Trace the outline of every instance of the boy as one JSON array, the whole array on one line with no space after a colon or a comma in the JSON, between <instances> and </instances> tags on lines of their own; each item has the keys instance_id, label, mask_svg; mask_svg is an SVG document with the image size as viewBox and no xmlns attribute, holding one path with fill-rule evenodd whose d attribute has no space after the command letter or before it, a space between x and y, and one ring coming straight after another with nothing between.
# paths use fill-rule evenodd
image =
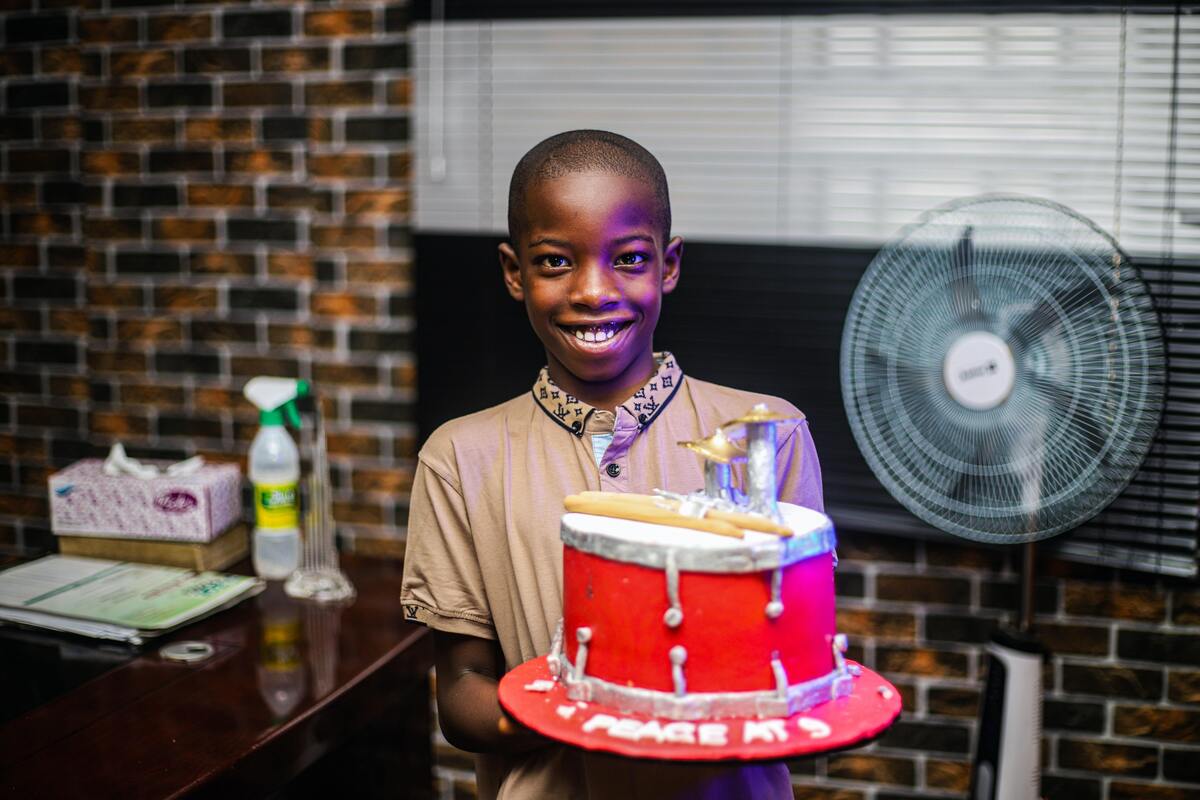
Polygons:
<instances>
[{"instance_id":1,"label":"boy","mask_svg":"<svg viewBox=\"0 0 1200 800\"><path fill-rule=\"evenodd\" d=\"M523 157L514 171L509 194L509 240L498 249L504 282L512 298L525 303L531 326L545 348L547 363L528 394L446 424L433 433L420 453L412 495L402 600L408 617L434 629L438 709L443 730L450 743L475 753L481 798L792 797L787 771L781 764L700 766L626 760L558 746L521 727L501 711L496 682L507 670L549 651L562 600L560 521L564 496L588 489L648 493L657 488L688 492L703 485L702 461L676 443L708 436L721 424L762 401L779 411L794 412L786 402L686 378L670 353L655 353L652 340L662 301L679 280L683 242L670 236L670 206L664 170L648 151L625 137L601 131L571 131L544 140ZM823 509L818 461L806 423L779 429L780 498Z\"/></svg>"}]
</instances>

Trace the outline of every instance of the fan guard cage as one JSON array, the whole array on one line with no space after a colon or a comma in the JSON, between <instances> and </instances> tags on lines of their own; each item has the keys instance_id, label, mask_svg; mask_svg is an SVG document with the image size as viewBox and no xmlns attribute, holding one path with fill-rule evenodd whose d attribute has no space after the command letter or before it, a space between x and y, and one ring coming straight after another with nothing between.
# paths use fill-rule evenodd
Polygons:
<instances>
[{"instance_id":1,"label":"fan guard cage","mask_svg":"<svg viewBox=\"0 0 1200 800\"><path fill-rule=\"evenodd\" d=\"M1147 286L1112 238L1088 220L1056 203L1030 198L997 195L960 200L930 212L877 254L858 286L847 315L842 343L841 376L844 400L853 434L872 471L899 502L934 527L974 540L1005 543L1041 540L1082 524L1103 510L1127 486L1147 453L1162 414L1166 367L1160 326ZM969 334L996 343L1009 354L1010 382L980 408L957 400L950 387L975 369L947 362L947 354Z\"/></svg>"}]
</instances>

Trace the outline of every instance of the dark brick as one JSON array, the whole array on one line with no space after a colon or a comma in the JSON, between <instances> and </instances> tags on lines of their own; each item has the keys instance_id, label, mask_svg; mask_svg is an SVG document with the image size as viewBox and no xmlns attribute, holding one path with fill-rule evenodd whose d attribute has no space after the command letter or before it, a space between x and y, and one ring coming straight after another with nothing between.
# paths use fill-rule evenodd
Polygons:
<instances>
[{"instance_id":1,"label":"dark brick","mask_svg":"<svg viewBox=\"0 0 1200 800\"><path fill-rule=\"evenodd\" d=\"M190 73L204 73L249 72L251 68L250 48L190 48L184 51L184 70Z\"/></svg>"},{"instance_id":2,"label":"dark brick","mask_svg":"<svg viewBox=\"0 0 1200 800\"><path fill-rule=\"evenodd\" d=\"M1013 611L1020 606L1020 585L1015 581L1001 582L984 582L981 586L980 605L985 608ZM1052 614L1056 613L1058 606L1058 589L1055 583L1039 582L1035 585L1034 596L1035 609L1037 613Z\"/></svg>"},{"instance_id":3,"label":"dark brick","mask_svg":"<svg viewBox=\"0 0 1200 800\"><path fill-rule=\"evenodd\" d=\"M33 117L9 115L0 115L0 140L8 141L29 140L34 139Z\"/></svg>"},{"instance_id":4,"label":"dark brick","mask_svg":"<svg viewBox=\"0 0 1200 800\"><path fill-rule=\"evenodd\" d=\"M966 579L922 576L912 576L880 574L876 580L876 596L883 600L913 601L927 603L966 605L970 603L970 583Z\"/></svg>"},{"instance_id":5,"label":"dark brick","mask_svg":"<svg viewBox=\"0 0 1200 800\"><path fill-rule=\"evenodd\" d=\"M26 76L32 75L34 71L33 51L24 49L0 49L0 74L7 77Z\"/></svg>"},{"instance_id":6,"label":"dark brick","mask_svg":"<svg viewBox=\"0 0 1200 800\"><path fill-rule=\"evenodd\" d=\"M372 422L412 422L415 418L412 404L400 401L374 400L360 398L352 400L351 415L355 421Z\"/></svg>"},{"instance_id":7,"label":"dark brick","mask_svg":"<svg viewBox=\"0 0 1200 800\"><path fill-rule=\"evenodd\" d=\"M17 275L13 277L14 298L20 300L75 300L79 295L77 278L72 275L42 276L33 276Z\"/></svg>"},{"instance_id":8,"label":"dark brick","mask_svg":"<svg viewBox=\"0 0 1200 800\"><path fill-rule=\"evenodd\" d=\"M6 88L6 100L8 109L19 109L61 107L69 106L70 100L69 84L62 81L44 81L28 83L9 83Z\"/></svg>"},{"instance_id":9,"label":"dark brick","mask_svg":"<svg viewBox=\"0 0 1200 800\"><path fill-rule=\"evenodd\" d=\"M16 346L16 361L29 364L40 364L77 365L80 361L80 352L79 343L72 341L17 341Z\"/></svg>"},{"instance_id":10,"label":"dark brick","mask_svg":"<svg viewBox=\"0 0 1200 800\"><path fill-rule=\"evenodd\" d=\"M1131 660L1200 665L1200 636L1190 633L1175 634L1128 630L1120 630L1118 634L1117 649L1119 658Z\"/></svg>"},{"instance_id":11,"label":"dark brick","mask_svg":"<svg viewBox=\"0 0 1200 800\"><path fill-rule=\"evenodd\" d=\"M149 168L151 172L190 172L209 173L213 171L213 155L212 151L196 150L161 149L150 151L149 156Z\"/></svg>"},{"instance_id":12,"label":"dark brick","mask_svg":"<svg viewBox=\"0 0 1200 800\"><path fill-rule=\"evenodd\" d=\"M113 186L112 193L112 204L119 207L126 206L142 207L149 206L177 206L180 201L178 187L171 184L156 185L152 184L140 184L132 185L118 184Z\"/></svg>"},{"instance_id":13,"label":"dark brick","mask_svg":"<svg viewBox=\"0 0 1200 800\"><path fill-rule=\"evenodd\" d=\"M66 14L53 14L24 16L10 15L5 22L5 33L4 40L6 45L65 40L70 39L70 17Z\"/></svg>"},{"instance_id":14,"label":"dark brick","mask_svg":"<svg viewBox=\"0 0 1200 800\"><path fill-rule=\"evenodd\" d=\"M79 426L80 416L78 409L19 403L17 406L16 415L17 426L23 426L73 428Z\"/></svg>"},{"instance_id":15,"label":"dark brick","mask_svg":"<svg viewBox=\"0 0 1200 800\"><path fill-rule=\"evenodd\" d=\"M863 609L843 606L837 609L837 630L853 637L872 637L907 640L916 639L916 619L914 614Z\"/></svg>"},{"instance_id":16,"label":"dark brick","mask_svg":"<svg viewBox=\"0 0 1200 800\"><path fill-rule=\"evenodd\" d=\"M407 116L389 116L376 115L368 117L347 118L345 122L345 139L349 142L386 142L397 143L406 142L409 137L409 121Z\"/></svg>"},{"instance_id":17,"label":"dark brick","mask_svg":"<svg viewBox=\"0 0 1200 800\"><path fill-rule=\"evenodd\" d=\"M222 425L220 420L208 418L177 415L159 413L157 421L157 431L159 436L178 436L212 438L222 438Z\"/></svg>"},{"instance_id":18,"label":"dark brick","mask_svg":"<svg viewBox=\"0 0 1200 800\"><path fill-rule=\"evenodd\" d=\"M1073 701L1062 701L1045 699L1043 703L1043 717L1044 727L1048 730L1063 730L1084 732L1103 733L1105 720L1105 709L1103 705Z\"/></svg>"},{"instance_id":19,"label":"dark brick","mask_svg":"<svg viewBox=\"0 0 1200 800\"><path fill-rule=\"evenodd\" d=\"M50 181L42 182L42 202L48 204L72 204L79 203L82 199L82 184L77 181Z\"/></svg>"},{"instance_id":20,"label":"dark brick","mask_svg":"<svg viewBox=\"0 0 1200 800\"><path fill-rule=\"evenodd\" d=\"M388 311L390 316L394 318L399 318L413 316L415 313L415 308L414 301L411 295L405 294L392 294L388 301Z\"/></svg>"},{"instance_id":21,"label":"dark brick","mask_svg":"<svg viewBox=\"0 0 1200 800\"><path fill-rule=\"evenodd\" d=\"M985 643L998 626L998 621L987 617L973 616L945 615L929 613L926 617L925 637L932 641L972 643Z\"/></svg>"},{"instance_id":22,"label":"dark brick","mask_svg":"<svg viewBox=\"0 0 1200 800\"><path fill-rule=\"evenodd\" d=\"M231 218L226 221L227 236L232 241L261 242L272 242L288 244L292 244L296 242L298 235L298 227L296 222L292 220L266 219L253 219Z\"/></svg>"},{"instance_id":23,"label":"dark brick","mask_svg":"<svg viewBox=\"0 0 1200 800\"><path fill-rule=\"evenodd\" d=\"M1111 774L1119 774L1146 777L1153 777L1157 774L1158 764L1157 749L1150 747L1075 740L1060 738L1058 744L1058 764L1064 768Z\"/></svg>"},{"instance_id":24,"label":"dark brick","mask_svg":"<svg viewBox=\"0 0 1200 800\"><path fill-rule=\"evenodd\" d=\"M329 259L318 259L316 263L316 277L319 282L324 283L331 283L338 280L338 267L337 262Z\"/></svg>"},{"instance_id":25,"label":"dark brick","mask_svg":"<svg viewBox=\"0 0 1200 800\"><path fill-rule=\"evenodd\" d=\"M220 357L217 353L200 352L197 347L185 352L157 352L154 357L154 364L157 372L190 374L188 373L200 373L212 375L220 375Z\"/></svg>"},{"instance_id":26,"label":"dark brick","mask_svg":"<svg viewBox=\"0 0 1200 800\"><path fill-rule=\"evenodd\" d=\"M304 140L308 139L309 122L308 117L301 115L277 115L275 116L264 116L262 120L262 133L264 141L273 141L278 140L287 141Z\"/></svg>"},{"instance_id":27,"label":"dark brick","mask_svg":"<svg viewBox=\"0 0 1200 800\"><path fill-rule=\"evenodd\" d=\"M27 149L11 149L8 154L9 171L14 174L39 173L68 173L71 168L71 154L69 150L53 148L39 148Z\"/></svg>"},{"instance_id":28,"label":"dark brick","mask_svg":"<svg viewBox=\"0 0 1200 800\"><path fill-rule=\"evenodd\" d=\"M349 345L351 350L389 353L411 350L413 346L412 333L405 331L386 331L366 329L351 329L349 337Z\"/></svg>"},{"instance_id":29,"label":"dark brick","mask_svg":"<svg viewBox=\"0 0 1200 800\"><path fill-rule=\"evenodd\" d=\"M229 304L232 309L295 311L298 306L297 291L289 289L255 288L248 288L230 287L229 292Z\"/></svg>"},{"instance_id":30,"label":"dark brick","mask_svg":"<svg viewBox=\"0 0 1200 800\"><path fill-rule=\"evenodd\" d=\"M226 83L222 89L223 102L225 106L234 107L246 107L290 106L292 102L292 88L290 84L283 82L263 82L259 81L244 83Z\"/></svg>"},{"instance_id":31,"label":"dark brick","mask_svg":"<svg viewBox=\"0 0 1200 800\"><path fill-rule=\"evenodd\" d=\"M387 6L385 10L385 30L388 32L407 32L409 25L409 11L407 3L400 3Z\"/></svg>"},{"instance_id":32,"label":"dark brick","mask_svg":"<svg viewBox=\"0 0 1200 800\"><path fill-rule=\"evenodd\" d=\"M399 41L379 44L345 45L343 49L343 68L349 70L369 70L404 69L408 67L408 52L406 43Z\"/></svg>"},{"instance_id":33,"label":"dark brick","mask_svg":"<svg viewBox=\"0 0 1200 800\"><path fill-rule=\"evenodd\" d=\"M1154 700L1161 697L1163 682L1161 671L1126 667L1112 667L1072 664L1062 664L1062 688L1064 692L1122 698Z\"/></svg>"},{"instance_id":34,"label":"dark brick","mask_svg":"<svg viewBox=\"0 0 1200 800\"><path fill-rule=\"evenodd\" d=\"M1041 796L1047 800L1101 800L1102 794L1102 786L1099 780L1048 775L1043 772L1041 779ZM1110 800L1116 799L1110 796Z\"/></svg>"},{"instance_id":35,"label":"dark brick","mask_svg":"<svg viewBox=\"0 0 1200 800\"><path fill-rule=\"evenodd\" d=\"M1196 749L1177 749L1163 748L1163 774L1166 779L1196 783L1200 783L1200 759L1197 755Z\"/></svg>"},{"instance_id":36,"label":"dark brick","mask_svg":"<svg viewBox=\"0 0 1200 800\"><path fill-rule=\"evenodd\" d=\"M981 693L977 690L960 688L931 686L928 690L927 697L927 707L930 714L967 718L975 718L979 714Z\"/></svg>"},{"instance_id":37,"label":"dark brick","mask_svg":"<svg viewBox=\"0 0 1200 800\"><path fill-rule=\"evenodd\" d=\"M211 84L191 82L178 82L174 83L152 83L147 88L147 102L150 107L204 107L213 105L213 88Z\"/></svg>"},{"instance_id":38,"label":"dark brick","mask_svg":"<svg viewBox=\"0 0 1200 800\"><path fill-rule=\"evenodd\" d=\"M954 754L966 754L969 748L970 732L968 727L945 722L932 723L900 721L893 725L883 736L880 741L882 746L891 748Z\"/></svg>"},{"instance_id":39,"label":"dark brick","mask_svg":"<svg viewBox=\"0 0 1200 800\"><path fill-rule=\"evenodd\" d=\"M1200 625L1200 592L1194 591L1190 592L1182 591L1175 591L1172 612L1172 621L1179 625Z\"/></svg>"},{"instance_id":40,"label":"dark brick","mask_svg":"<svg viewBox=\"0 0 1200 800\"><path fill-rule=\"evenodd\" d=\"M276 173L292 173L292 153L284 150L255 150L253 151L225 151L226 172L237 173L265 174Z\"/></svg>"},{"instance_id":41,"label":"dark brick","mask_svg":"<svg viewBox=\"0 0 1200 800\"><path fill-rule=\"evenodd\" d=\"M104 15L79 20L80 37L83 42L88 44L120 42L130 42L138 39L138 19L134 16L120 16Z\"/></svg>"},{"instance_id":42,"label":"dark brick","mask_svg":"<svg viewBox=\"0 0 1200 800\"><path fill-rule=\"evenodd\" d=\"M293 25L291 12L287 10L272 10L268 11L242 11L225 13L222 19L222 31L225 38L243 38L286 37L292 34Z\"/></svg>"},{"instance_id":43,"label":"dark brick","mask_svg":"<svg viewBox=\"0 0 1200 800\"><path fill-rule=\"evenodd\" d=\"M87 110L107 113L115 110L126 111L133 111L139 108L140 103L138 86L131 84L107 84L95 86L83 86L79 88L79 101L81 106Z\"/></svg>"},{"instance_id":44,"label":"dark brick","mask_svg":"<svg viewBox=\"0 0 1200 800\"><path fill-rule=\"evenodd\" d=\"M162 275L183 273L181 254L166 252L152 252L131 251L117 253L115 259L115 267L118 274L153 274Z\"/></svg>"}]
</instances>

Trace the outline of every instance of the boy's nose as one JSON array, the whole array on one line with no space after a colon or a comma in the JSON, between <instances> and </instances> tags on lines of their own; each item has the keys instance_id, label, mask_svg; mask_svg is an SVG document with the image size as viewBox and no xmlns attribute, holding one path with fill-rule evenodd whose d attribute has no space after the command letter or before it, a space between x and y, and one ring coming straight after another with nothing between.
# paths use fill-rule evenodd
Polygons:
<instances>
[{"instance_id":1,"label":"boy's nose","mask_svg":"<svg viewBox=\"0 0 1200 800\"><path fill-rule=\"evenodd\" d=\"M576 271L571 300L573 304L590 308L602 308L620 301L620 293L611 270L597 264L586 264Z\"/></svg>"}]
</instances>

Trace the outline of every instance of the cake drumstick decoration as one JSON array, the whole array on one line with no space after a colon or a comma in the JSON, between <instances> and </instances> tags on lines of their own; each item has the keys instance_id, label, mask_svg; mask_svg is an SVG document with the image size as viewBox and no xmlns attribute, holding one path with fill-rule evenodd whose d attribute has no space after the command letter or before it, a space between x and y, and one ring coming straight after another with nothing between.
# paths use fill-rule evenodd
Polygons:
<instances>
[{"instance_id":1,"label":"cake drumstick decoration","mask_svg":"<svg viewBox=\"0 0 1200 800\"><path fill-rule=\"evenodd\" d=\"M563 546L563 616L547 655L522 664L501 678L498 699L511 716L542 735L584 749L662 760L771 760L839 750L874 739L893 723L900 713L900 695L886 679L846 657L847 639L836 631L833 573L836 538L831 521L822 513L775 499L775 424L801 418L779 414L758 406L708 438L682 444L705 458L705 489L687 494L658 490L652 495L586 492L568 497L561 527ZM742 457L739 437L747 438L746 503L726 476L730 464Z\"/></svg>"}]
</instances>

